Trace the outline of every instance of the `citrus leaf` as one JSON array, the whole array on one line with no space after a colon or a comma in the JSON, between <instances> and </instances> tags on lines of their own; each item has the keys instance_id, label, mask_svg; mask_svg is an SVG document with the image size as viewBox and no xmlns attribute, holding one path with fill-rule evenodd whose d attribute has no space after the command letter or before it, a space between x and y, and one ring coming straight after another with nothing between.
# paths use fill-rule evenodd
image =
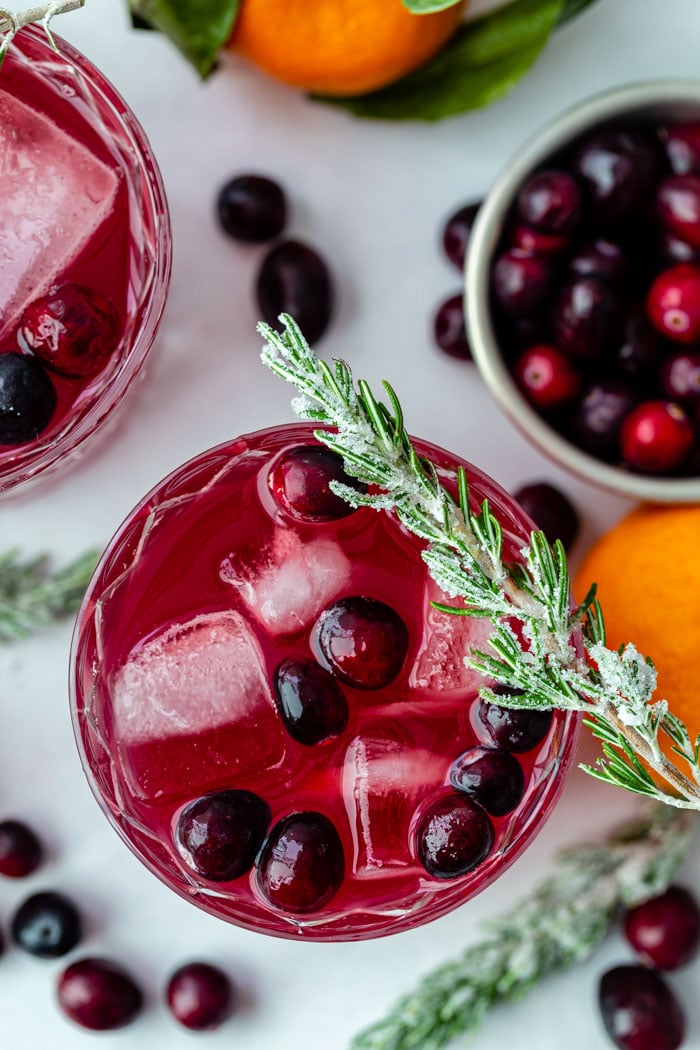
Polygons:
<instances>
[{"instance_id":1,"label":"citrus leaf","mask_svg":"<svg viewBox=\"0 0 700 1050\"><path fill-rule=\"evenodd\" d=\"M565 0L564 6L558 21L557 25L562 25L575 17L597 0Z\"/></svg>"},{"instance_id":2,"label":"citrus leaf","mask_svg":"<svg viewBox=\"0 0 700 1050\"><path fill-rule=\"evenodd\" d=\"M238 13L240 0L129 0L129 8L133 17L164 33L178 48L192 64L201 76L206 76L214 68L218 54L230 38Z\"/></svg>"},{"instance_id":3,"label":"citrus leaf","mask_svg":"<svg viewBox=\"0 0 700 1050\"><path fill-rule=\"evenodd\" d=\"M462 0L402 0L403 6L413 13L417 15L427 14L448 8L462 2Z\"/></svg>"}]
</instances>

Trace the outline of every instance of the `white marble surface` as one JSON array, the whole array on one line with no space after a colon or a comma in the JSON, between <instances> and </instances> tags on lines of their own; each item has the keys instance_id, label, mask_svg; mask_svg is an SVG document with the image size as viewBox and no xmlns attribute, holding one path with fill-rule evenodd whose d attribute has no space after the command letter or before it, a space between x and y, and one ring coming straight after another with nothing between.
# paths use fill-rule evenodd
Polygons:
<instances>
[{"instance_id":1,"label":"white marble surface","mask_svg":"<svg viewBox=\"0 0 700 1050\"><path fill-rule=\"evenodd\" d=\"M696 0L604 0L558 36L517 92L491 109L432 126L356 122L341 112L315 105L232 61L203 86L163 40L130 31L120 0L87 0L86 9L61 19L61 31L100 66L130 102L145 126L161 162L172 208L175 245L174 281L156 356L136 402L106 447L53 487L0 507L1 548L20 543L28 552L46 548L64 560L91 545L103 545L139 496L182 460L233 434L290 419L289 391L259 366L252 286L261 251L238 247L219 234L211 213L217 186L237 171L264 170L283 180L293 204L289 232L319 246L333 267L339 295L337 315L322 350L348 359L359 376L391 378L403 399L412 431L475 460L507 487L539 478L551 478L573 495L585 517L583 545L629 506L565 476L529 447L499 413L472 368L442 358L430 343L432 309L460 283L438 252L438 231L445 216L460 203L481 194L522 138L563 107L607 86L652 76L697 75L700 28ZM0 815L23 815L43 833L51 853L45 866L26 883L0 883L0 927L30 890L55 887L75 896L87 915L86 952L116 956L132 967L148 993L149 1007L138 1023L120 1033L91 1037L63 1021L53 1001L52 984L61 963L42 963L11 949L0 958L0 1046L7 1050L80 1050L84 1047L185 1050L196 1038L177 1028L160 1002L164 977L185 958L209 958L225 966L241 987L244 1004L238 1016L204 1041L212 1050L232 1046L255 1050L344 1050L352 1034L376 1018L427 969L455 955L475 937L478 922L506 908L540 876L557 846L599 832L634 807L630 799L575 774L545 831L516 866L475 901L432 925L392 938L350 945L317 945L274 940L219 923L169 893L135 860L106 823L83 779L69 725L66 683L70 627L66 626L0 651ZM545 984L526 999L491 1016L473 1044L481 1050L591 1050L608 1045L594 1007L597 974L629 954L616 933L590 963ZM700 1050L699 962L672 979L687 1008L690 1050ZM696 847L683 876L689 885L700 881L700 849Z\"/></svg>"}]
</instances>

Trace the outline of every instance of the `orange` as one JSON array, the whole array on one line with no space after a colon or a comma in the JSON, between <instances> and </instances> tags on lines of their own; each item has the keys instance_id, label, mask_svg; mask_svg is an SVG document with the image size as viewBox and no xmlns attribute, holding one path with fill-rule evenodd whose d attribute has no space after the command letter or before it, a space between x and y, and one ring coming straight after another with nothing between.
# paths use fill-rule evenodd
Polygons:
<instances>
[{"instance_id":1,"label":"orange","mask_svg":"<svg viewBox=\"0 0 700 1050\"><path fill-rule=\"evenodd\" d=\"M281 81L319 93L334 95L362 94L389 84L421 66L445 44L461 20L466 0L442 11L424 15L414 15L405 8L400 0L243 0L230 43L232 48Z\"/></svg>"},{"instance_id":2,"label":"orange","mask_svg":"<svg viewBox=\"0 0 700 1050\"><path fill-rule=\"evenodd\" d=\"M573 587L575 597L581 601L591 582L596 581L606 626L608 647L614 648L632 641L641 653L652 658L658 673L657 699L667 699L671 710L686 723L693 740L700 731L700 506L676 507L643 506L632 512L593 545L576 574Z\"/></svg>"}]
</instances>

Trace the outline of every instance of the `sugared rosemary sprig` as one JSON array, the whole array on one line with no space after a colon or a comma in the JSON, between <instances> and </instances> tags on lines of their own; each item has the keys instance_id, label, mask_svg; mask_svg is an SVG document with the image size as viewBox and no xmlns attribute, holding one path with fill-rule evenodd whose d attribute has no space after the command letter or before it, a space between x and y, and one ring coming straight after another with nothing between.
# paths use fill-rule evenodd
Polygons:
<instances>
[{"instance_id":1,"label":"sugared rosemary sprig","mask_svg":"<svg viewBox=\"0 0 700 1050\"><path fill-rule=\"evenodd\" d=\"M0 644L24 638L40 628L51 624L77 611L98 558L97 551L87 552L61 569L52 571L45 555L22 560L17 550L11 550L0 556Z\"/></svg>"},{"instance_id":2,"label":"sugared rosemary sprig","mask_svg":"<svg viewBox=\"0 0 700 1050\"><path fill-rule=\"evenodd\" d=\"M86 0L52 0L48 3L21 11L13 12L4 8L0 8L0 65L14 37L19 30L33 22L41 22L53 49L58 50L50 28L50 23L53 17L60 14L75 10L84 6Z\"/></svg>"},{"instance_id":3,"label":"sugared rosemary sprig","mask_svg":"<svg viewBox=\"0 0 700 1050\"><path fill-rule=\"evenodd\" d=\"M620 906L632 906L665 890L685 857L697 820L689 813L651 804L641 819L615 829L604 843L580 845L561 853L553 872L510 912L487 926L485 938L472 945L461 957L425 976L414 990L398 1002L385 1018L352 1040L351 1050L439 1050L458 1035L473 1035L491 1007L523 996L545 976L588 958L603 939Z\"/></svg>"},{"instance_id":4,"label":"sugared rosemary sprig","mask_svg":"<svg viewBox=\"0 0 700 1050\"><path fill-rule=\"evenodd\" d=\"M384 382L388 405L376 399L365 380L355 386L350 368L342 360L329 365L313 353L293 319L283 314L281 334L262 324L258 329L265 340L262 360L275 373L293 384L301 394L292 401L296 414L334 429L317 431L317 438L342 456L347 472L372 487L365 494L334 482L332 488L352 505L393 511L406 527L428 543L423 555L433 579L456 605L439 605L446 613L491 619L494 628L488 642L489 651L473 650L464 660L492 681L512 691L505 696L485 686L481 693L488 701L519 708L560 709L584 712L584 722L602 743L603 756L594 767L582 767L596 778L679 808L700 810L700 735L693 742L685 725L669 709L665 700L653 700L657 676L652 664L630 643L617 652L606 648L604 624L594 585L578 609L571 609L567 559L561 542L550 546L542 532L534 532L519 564L504 561L501 527L485 500L479 509L471 506L466 471L458 470L456 499L443 484L435 466L418 455L404 426L402 409L392 388ZM660 744L665 737L677 762L669 761Z\"/></svg>"}]
</instances>

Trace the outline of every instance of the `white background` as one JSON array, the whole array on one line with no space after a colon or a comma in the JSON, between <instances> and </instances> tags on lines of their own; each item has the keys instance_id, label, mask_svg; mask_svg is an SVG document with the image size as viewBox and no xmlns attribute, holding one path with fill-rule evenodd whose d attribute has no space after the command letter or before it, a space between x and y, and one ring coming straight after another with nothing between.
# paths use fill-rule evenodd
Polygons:
<instances>
[{"instance_id":1,"label":"white background","mask_svg":"<svg viewBox=\"0 0 700 1050\"><path fill-rule=\"evenodd\" d=\"M431 343L431 318L437 302L460 287L458 278L439 254L440 224L457 205L482 194L519 142L565 106L605 87L652 76L698 75L700 17L695 0L603 0L553 40L536 68L509 98L487 110L432 126L359 122L342 112L315 104L231 60L203 86L163 40L130 31L120 0L87 0L86 9L60 19L60 31L98 64L135 108L160 159L172 209L175 261L169 305L147 380L109 443L58 484L0 508L1 549L18 543L29 553L47 548L62 561L90 546L102 546L138 498L181 460L236 434L290 419L289 390L259 365L252 286L261 255L224 239L212 218L217 186L236 172L265 171L282 180L291 200L290 233L318 246L333 267L339 306L322 351L348 360L359 377L392 379L403 401L411 430L477 462L507 487L542 478L556 481L578 503L586 523L578 551L630 505L577 482L551 466L502 418L472 367L442 358ZM0 883L0 926L6 930L13 910L30 891L54 887L74 896L86 915L87 933L81 952L112 955L130 966L147 991L148 1009L138 1023L118 1033L94 1037L69 1026L54 1005L52 985L61 963L38 961L10 948L0 958L0 1046L5 1050L50 1050L190 1048L197 1038L176 1027L160 1001L165 976L186 958L206 958L224 966L241 987L242 1009L218 1033L202 1037L209 1048L344 1050L353 1033L376 1018L427 969L458 954L476 935L478 922L507 908L543 873L557 846L600 833L635 806L631 799L575 773L547 827L524 857L482 896L439 922L393 938L356 944L320 945L274 940L222 924L171 894L136 861L107 824L88 790L73 746L66 690L69 625L0 651L0 816L24 816L48 842L49 860L30 881ZM476 1039L478 1050L594 1050L608 1045L594 1006L597 976L630 954L616 933L590 963L544 984L522 1002L493 1013ZM699 961L671 979L686 1007L689 1032L686 1047L700 1050ZM684 873L685 883L699 885L700 853L697 845ZM586 742L581 756L591 759L594 747Z\"/></svg>"}]
</instances>

